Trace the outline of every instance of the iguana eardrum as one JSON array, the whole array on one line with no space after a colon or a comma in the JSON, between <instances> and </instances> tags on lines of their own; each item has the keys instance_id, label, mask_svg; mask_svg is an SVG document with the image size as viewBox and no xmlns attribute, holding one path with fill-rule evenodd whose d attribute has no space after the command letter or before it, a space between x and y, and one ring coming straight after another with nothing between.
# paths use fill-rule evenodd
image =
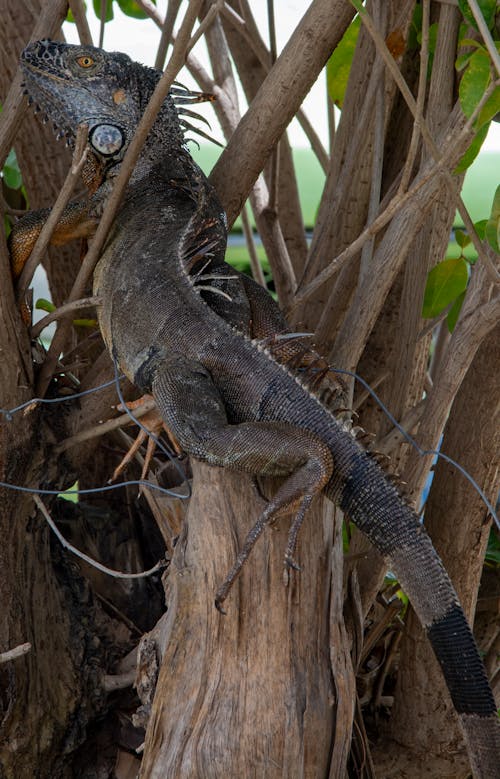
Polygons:
<instances>
[{"instance_id":1,"label":"iguana eardrum","mask_svg":"<svg viewBox=\"0 0 500 779\"><path fill-rule=\"evenodd\" d=\"M283 512L295 511L285 558L292 567L298 529L315 494L325 491L384 554L423 624L441 666L466 737L475 777L500 778L500 730L493 696L470 629L452 585L421 523L377 464L321 400L313 385L318 358L289 336L277 306L263 289L225 264L226 231L224 217L215 192L188 153L172 97L167 98L146 141L94 276L94 291L103 299L98 316L105 343L123 372L140 387L152 393L163 418L186 452L207 462L253 474L286 477L250 533L236 563L215 597L219 609L251 548L267 524ZM41 40L26 47L22 60L27 90L35 102L71 137L82 122L89 125L89 142L95 161L91 205L70 207L85 219L98 217L126 147L161 73L132 62L126 55ZM19 221L11 240L14 255L25 255L25 240L37 217Z\"/></svg>"}]
</instances>

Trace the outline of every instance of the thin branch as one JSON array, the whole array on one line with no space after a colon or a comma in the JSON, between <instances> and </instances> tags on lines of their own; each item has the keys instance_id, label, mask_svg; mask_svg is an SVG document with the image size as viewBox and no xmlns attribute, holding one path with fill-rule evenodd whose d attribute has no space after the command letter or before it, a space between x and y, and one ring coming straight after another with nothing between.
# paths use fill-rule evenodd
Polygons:
<instances>
[{"instance_id":1,"label":"thin branch","mask_svg":"<svg viewBox=\"0 0 500 779\"><path fill-rule=\"evenodd\" d=\"M31 329L31 338L35 340L48 325L73 311L99 305L102 299L98 296L94 296L76 300L60 306L56 309L48 314L36 323Z\"/></svg>"},{"instance_id":2,"label":"thin branch","mask_svg":"<svg viewBox=\"0 0 500 779\"><path fill-rule=\"evenodd\" d=\"M98 424L77 433L73 436L67 438L60 442L54 449L55 453L58 454L86 441L106 434L113 431L132 424L132 421L129 414L125 413L117 417ZM156 408L156 402L152 399L143 402L140 407L134 410L134 416L138 419L145 415Z\"/></svg>"},{"instance_id":3,"label":"thin branch","mask_svg":"<svg viewBox=\"0 0 500 779\"><path fill-rule=\"evenodd\" d=\"M130 573L113 570L103 565L79 550L69 543L60 532L50 515L39 495L33 495L33 499L43 516L63 547L96 569L114 578L125 579L134 579L147 577L155 573L163 568L165 563L159 562L150 569L137 573Z\"/></svg>"},{"instance_id":4,"label":"thin branch","mask_svg":"<svg viewBox=\"0 0 500 779\"><path fill-rule=\"evenodd\" d=\"M41 261L56 227L60 220L61 216L69 201L78 179L88 153L86 146L88 135L88 125L81 125L77 132L71 168L69 170L62 188L52 209L34 245L29 258L24 267L18 282L18 297L23 298L26 290L30 283L37 267Z\"/></svg>"},{"instance_id":5,"label":"thin branch","mask_svg":"<svg viewBox=\"0 0 500 779\"><path fill-rule=\"evenodd\" d=\"M190 40L186 50L186 54L190 52L197 42L205 33L213 23L216 17L221 11L222 7L224 4L224 0L217 0L214 4L210 6L208 11Z\"/></svg>"},{"instance_id":6,"label":"thin branch","mask_svg":"<svg viewBox=\"0 0 500 779\"><path fill-rule=\"evenodd\" d=\"M83 0L69 0L69 6L73 15L78 33L80 41L82 45L93 45L92 36L88 22L83 2Z\"/></svg>"},{"instance_id":7,"label":"thin branch","mask_svg":"<svg viewBox=\"0 0 500 779\"><path fill-rule=\"evenodd\" d=\"M156 23L158 27L163 28L164 20L161 15L156 6L149 0L136 0L137 5ZM169 7L171 4L169 2ZM163 65L163 61L161 65Z\"/></svg>"},{"instance_id":8,"label":"thin branch","mask_svg":"<svg viewBox=\"0 0 500 779\"><path fill-rule=\"evenodd\" d=\"M19 657L23 656L29 652L32 648L30 643L26 642L10 650L0 653L0 665L6 663Z\"/></svg>"},{"instance_id":9,"label":"thin branch","mask_svg":"<svg viewBox=\"0 0 500 779\"><path fill-rule=\"evenodd\" d=\"M335 274L336 274L347 261L357 254L364 244L368 240L386 225L399 210L412 198L417 194L420 189L434 175L447 172L445 167L453 156L454 150L472 130L475 121L483 107L497 86L497 83L491 83L473 113L464 125L458 136L450 137L450 142L432 170L419 180L415 181L408 191L404 193L396 193L372 224L367 226L351 244L335 258L310 282L304 288L299 288L289 312L289 316L301 304L310 297ZM491 277L491 270L497 273L490 255L490 250L487 246L483 252L486 256L487 260L488 273ZM474 233L474 227L467 213L465 214Z\"/></svg>"},{"instance_id":10,"label":"thin branch","mask_svg":"<svg viewBox=\"0 0 500 779\"><path fill-rule=\"evenodd\" d=\"M134 685L136 674L136 669L134 668L124 673L111 675L105 674L102 679L102 685L104 690L109 693L114 691L128 688Z\"/></svg>"},{"instance_id":11,"label":"thin branch","mask_svg":"<svg viewBox=\"0 0 500 779\"><path fill-rule=\"evenodd\" d=\"M253 184L262 170L273 148L298 110L309 90L324 66L325 62L347 28L355 12L348 4L329 0L313 0L266 78L263 88L258 92L211 173L210 180L218 192L228 216L228 223L232 224L247 198ZM319 44L312 49L310 43L312 35ZM318 30L323 31L319 37Z\"/></svg>"},{"instance_id":12,"label":"thin branch","mask_svg":"<svg viewBox=\"0 0 500 779\"><path fill-rule=\"evenodd\" d=\"M477 0L468 0L469 6L475 19L484 42L499 76L500 76L500 56L490 31L487 26Z\"/></svg>"},{"instance_id":13,"label":"thin branch","mask_svg":"<svg viewBox=\"0 0 500 779\"><path fill-rule=\"evenodd\" d=\"M191 0L178 34L169 63L154 91L124 158L92 243L84 259L68 299L71 302L82 297L99 258L104 243L122 200L128 181L139 156L145 140L178 72L184 63L185 50L190 38L192 28L196 20L202 0ZM43 395L50 381L54 367L64 346L71 324L67 319L62 319L52 342L45 361L40 371L37 394Z\"/></svg>"},{"instance_id":14,"label":"thin branch","mask_svg":"<svg viewBox=\"0 0 500 779\"><path fill-rule=\"evenodd\" d=\"M101 0L100 5L100 22L99 41L99 45L98 43L99 48L103 48L104 39L104 35L106 19L106 14L107 0Z\"/></svg>"},{"instance_id":15,"label":"thin branch","mask_svg":"<svg viewBox=\"0 0 500 779\"><path fill-rule=\"evenodd\" d=\"M417 108L415 100L405 80L389 50L383 38L375 26L365 7L360 6L360 18L370 34L389 71L393 77L414 118L417 119ZM447 183L450 193L457 204L457 208L479 257L486 267L491 280L498 284L500 280L500 275L478 236L467 209L461 197L456 191L456 186L451 174L447 169L443 168L443 174ZM440 154L426 122L421 116L421 128L422 136L437 164L440 159ZM355 2L356 8L359 3Z\"/></svg>"},{"instance_id":16,"label":"thin branch","mask_svg":"<svg viewBox=\"0 0 500 779\"><path fill-rule=\"evenodd\" d=\"M403 192L407 190L410 180L419 144L426 92L427 75L429 58L429 26L430 0L423 0L422 19L422 36L420 54L420 67L416 107L416 114L414 120L410 145L400 183L400 191Z\"/></svg>"},{"instance_id":17,"label":"thin branch","mask_svg":"<svg viewBox=\"0 0 500 779\"><path fill-rule=\"evenodd\" d=\"M255 243L253 237L253 233L249 218L247 205L245 205L241 213L242 225L246 243L249 254L253 278L262 286L266 289L267 287L264 275L257 253Z\"/></svg>"},{"instance_id":18,"label":"thin branch","mask_svg":"<svg viewBox=\"0 0 500 779\"><path fill-rule=\"evenodd\" d=\"M310 144L312 149L316 156L324 172L328 172L330 158L312 124L303 109L299 108L297 112L296 117Z\"/></svg>"},{"instance_id":19,"label":"thin branch","mask_svg":"<svg viewBox=\"0 0 500 779\"><path fill-rule=\"evenodd\" d=\"M165 19L161 25L162 31L154 66L159 70L163 69L169 45L172 38L175 22L180 9L181 0L171 0L168 3Z\"/></svg>"},{"instance_id":20,"label":"thin branch","mask_svg":"<svg viewBox=\"0 0 500 779\"><path fill-rule=\"evenodd\" d=\"M386 207L372 223L366 227L354 241L336 257L307 285L297 292L289 313L295 311L298 306L308 299L350 259L358 253L367 240L376 235L395 215L401 209L418 194L419 190L435 176L442 166L438 164L424 176L417 180L407 192L401 195L395 195Z\"/></svg>"}]
</instances>

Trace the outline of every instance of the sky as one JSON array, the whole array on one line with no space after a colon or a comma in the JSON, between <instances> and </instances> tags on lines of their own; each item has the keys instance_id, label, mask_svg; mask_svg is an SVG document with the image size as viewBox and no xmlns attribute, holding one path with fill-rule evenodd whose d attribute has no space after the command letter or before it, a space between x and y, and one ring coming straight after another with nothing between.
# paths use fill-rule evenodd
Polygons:
<instances>
[{"instance_id":1,"label":"sky","mask_svg":"<svg viewBox=\"0 0 500 779\"><path fill-rule=\"evenodd\" d=\"M153 65L160 34L158 27L150 20L136 20L122 14L117 3L113 3L114 19L106 25L104 40L104 48L113 51L124 51L133 59L147 65ZM322 74L307 96L303 106L306 113L326 146L328 135L324 96L326 88L324 74ZM278 51L283 47L303 14L305 5L303 0L286 0L286 13L277 14L276 32ZM267 43L267 0L249 0L263 38ZM500 123L494 123L482 148L483 151L496 150L500 151ZM302 147L310 145L295 119L289 129L289 135L292 145ZM94 42L97 45L100 24L93 12L92 2L88 0L88 18ZM67 41L71 43L79 43L75 24L66 23L63 28ZM195 55L208 67L208 59L203 41L199 41L194 50ZM213 135L222 141L222 137L209 107L204 107L213 129ZM188 86L195 86L188 74L183 70L178 79ZM157 8L164 17L167 0L157 0ZM243 97L240 105L244 107ZM277 2L274 7L280 8Z\"/></svg>"}]
</instances>

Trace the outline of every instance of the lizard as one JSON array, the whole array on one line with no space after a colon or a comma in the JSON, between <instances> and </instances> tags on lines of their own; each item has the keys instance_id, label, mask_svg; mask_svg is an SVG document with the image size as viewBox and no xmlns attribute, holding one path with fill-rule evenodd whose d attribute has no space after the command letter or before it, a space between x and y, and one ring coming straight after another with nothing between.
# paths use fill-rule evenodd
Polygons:
<instances>
[{"instance_id":1,"label":"lizard","mask_svg":"<svg viewBox=\"0 0 500 779\"><path fill-rule=\"evenodd\" d=\"M235 563L215 595L215 604L220 610L252 548L268 524L281 515L294 512L285 553L286 564L293 567L298 532L313 498L321 492L337 504L384 556L410 600L437 657L463 729L474 775L482 779L500 778L500 730L494 699L480 655L457 595L422 523L374 458L358 443L345 420L339 419L321 397L321 382L326 375L324 363L289 331L276 303L262 287L225 264L226 222L217 195L188 152L172 94L165 101L148 136L94 274L94 291L101 301L97 314L104 342L122 372L142 390L152 394L164 422L187 454L211 464L259 476L281 476L281 483L246 538ZM89 148L95 159L91 213L95 222L108 196L112 179L161 73L131 61L125 54L43 40L28 44L21 58L28 94L72 137L83 122L89 126ZM21 218L11 233L11 249L24 257L27 234L39 217L35 213L26 224ZM79 207L85 222L90 207ZM147 228L154 212L154 229Z\"/></svg>"}]
</instances>

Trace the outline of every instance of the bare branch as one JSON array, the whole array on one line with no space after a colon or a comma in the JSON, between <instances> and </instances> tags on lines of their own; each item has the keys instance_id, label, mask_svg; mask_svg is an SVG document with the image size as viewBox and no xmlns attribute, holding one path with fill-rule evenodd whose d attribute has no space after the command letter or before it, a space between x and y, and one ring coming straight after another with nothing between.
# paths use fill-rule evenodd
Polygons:
<instances>
[{"instance_id":1,"label":"bare branch","mask_svg":"<svg viewBox=\"0 0 500 779\"><path fill-rule=\"evenodd\" d=\"M99 296L95 296L73 301L64 305L60 306L56 309L48 314L36 323L31 329L31 336L33 339L37 338L40 334L48 325L73 311L99 305L101 302L101 298Z\"/></svg>"},{"instance_id":2,"label":"bare branch","mask_svg":"<svg viewBox=\"0 0 500 779\"><path fill-rule=\"evenodd\" d=\"M79 432L72 436L61 441L54 449L55 453L60 453L69 449L76 445L88 440L101 436L110 432L132 424L132 421L129 414L125 413L117 417L95 425ZM134 410L134 416L138 419L155 409L156 405L153 399L143 401L140 407Z\"/></svg>"},{"instance_id":3,"label":"bare branch","mask_svg":"<svg viewBox=\"0 0 500 779\"><path fill-rule=\"evenodd\" d=\"M82 45L93 45L93 41L84 6L83 0L69 0L69 6L73 15L79 36L80 41Z\"/></svg>"},{"instance_id":4,"label":"bare branch","mask_svg":"<svg viewBox=\"0 0 500 779\"><path fill-rule=\"evenodd\" d=\"M412 173L420 138L420 127L423 115L426 91L427 76L429 57L429 26L430 0L424 0L422 11L422 36L420 52L420 66L416 107L416 113L413 126L409 150L403 171L400 183L400 191L403 192L407 190Z\"/></svg>"},{"instance_id":5,"label":"bare branch","mask_svg":"<svg viewBox=\"0 0 500 779\"><path fill-rule=\"evenodd\" d=\"M86 159L88 151L86 147L88 135L88 125L81 125L77 131L72 164L61 190L47 220L44 225L34 245L32 252L21 273L18 284L18 296L23 299L26 289L29 285L38 266L49 244L53 233L69 201Z\"/></svg>"},{"instance_id":6,"label":"bare branch","mask_svg":"<svg viewBox=\"0 0 500 779\"><path fill-rule=\"evenodd\" d=\"M363 8L360 17L370 34L389 71L397 84L414 118L418 118L417 106L412 94L406 82L380 33L376 28L368 12ZM500 274L493 264L489 255L478 236L467 209L461 197L456 191L455 183L450 172L444 168L443 173L449 189L457 208L480 259L485 265L492 280L496 283L500 283ZM436 162L439 162L440 154L426 122L421 116L421 130L424 140Z\"/></svg>"},{"instance_id":7,"label":"bare branch","mask_svg":"<svg viewBox=\"0 0 500 779\"><path fill-rule=\"evenodd\" d=\"M23 656L29 652L32 648L30 643L26 642L10 650L0 653L0 665L8 662Z\"/></svg>"},{"instance_id":8,"label":"bare branch","mask_svg":"<svg viewBox=\"0 0 500 779\"><path fill-rule=\"evenodd\" d=\"M288 42L265 81L266 88L259 91L211 173L210 180L218 192L228 217L229 224L233 223L272 150L293 117L297 112L305 96L319 74L329 56L344 33L354 14L354 9L346 2L326 0L313 0L306 13ZM310 41L313 37L316 42L315 48L311 48Z\"/></svg>"}]
</instances>

